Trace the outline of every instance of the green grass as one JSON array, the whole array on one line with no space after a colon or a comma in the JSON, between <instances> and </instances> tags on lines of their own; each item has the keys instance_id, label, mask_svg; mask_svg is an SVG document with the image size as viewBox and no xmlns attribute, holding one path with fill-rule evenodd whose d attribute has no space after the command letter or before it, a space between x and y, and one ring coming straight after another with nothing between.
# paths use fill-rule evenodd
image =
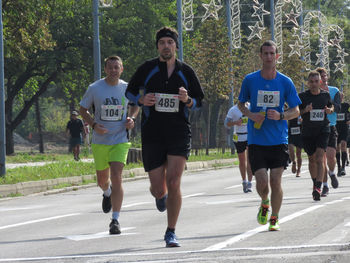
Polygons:
<instances>
[{"instance_id":1,"label":"green grass","mask_svg":"<svg viewBox=\"0 0 350 263\"><path fill-rule=\"evenodd\" d=\"M23 162L21 163L40 161L54 161L56 162L40 166L20 167L12 169L8 169L6 174L4 177L0 177L0 184L13 184L21 182L35 181L59 178L95 174L95 168L94 163L80 162L72 161L72 154L19 154L8 158L15 162ZM221 150L211 150L209 156L205 155L205 151L200 151L198 155L192 155L188 158L190 162L197 161L205 161L217 159L227 159L236 157L236 155L232 155L228 150L225 154L221 154ZM124 168L125 170L130 169L143 167L142 163L129 163ZM135 175L131 173L130 177L135 177ZM82 182L86 184L91 182ZM7 162L11 162L8 159Z\"/></svg>"}]
</instances>

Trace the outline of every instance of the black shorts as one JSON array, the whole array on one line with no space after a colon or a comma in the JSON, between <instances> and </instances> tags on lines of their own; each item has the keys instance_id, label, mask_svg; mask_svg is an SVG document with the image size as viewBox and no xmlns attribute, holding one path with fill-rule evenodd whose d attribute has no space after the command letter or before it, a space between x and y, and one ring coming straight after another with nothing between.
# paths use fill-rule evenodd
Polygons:
<instances>
[{"instance_id":1,"label":"black shorts","mask_svg":"<svg viewBox=\"0 0 350 263\"><path fill-rule=\"evenodd\" d=\"M241 142L234 142L235 146L236 149L238 154L244 152L246 150L247 146L247 141L243 141Z\"/></svg>"},{"instance_id":2,"label":"black shorts","mask_svg":"<svg viewBox=\"0 0 350 263\"><path fill-rule=\"evenodd\" d=\"M142 143L142 155L144 168L146 172L150 171L163 165L167 160L167 155L184 156L187 160L190 154L191 144L191 139L189 136L188 138L179 140L171 140L171 138L163 141L159 140L151 142L149 141L145 142L144 140Z\"/></svg>"},{"instance_id":3,"label":"black shorts","mask_svg":"<svg viewBox=\"0 0 350 263\"><path fill-rule=\"evenodd\" d=\"M347 141L348 133L348 129L347 125L343 126L337 126L337 130L338 136L337 140L338 144L342 141Z\"/></svg>"},{"instance_id":4,"label":"black shorts","mask_svg":"<svg viewBox=\"0 0 350 263\"><path fill-rule=\"evenodd\" d=\"M303 148L302 139L301 135L300 134L298 135L289 135L288 139L288 143L293 145L299 148Z\"/></svg>"},{"instance_id":5,"label":"black shorts","mask_svg":"<svg viewBox=\"0 0 350 263\"><path fill-rule=\"evenodd\" d=\"M331 130L328 141L328 145L326 146L334 148L335 150L337 147L337 140L338 134L336 130L336 127L334 126L330 126L330 130Z\"/></svg>"},{"instance_id":6,"label":"black shorts","mask_svg":"<svg viewBox=\"0 0 350 263\"><path fill-rule=\"evenodd\" d=\"M252 144L248 148L249 159L250 161L251 167L253 174L258 170L262 168L271 169L282 167L286 168L288 166L289 156L288 145L285 144L269 146L265 146Z\"/></svg>"},{"instance_id":7,"label":"black shorts","mask_svg":"<svg viewBox=\"0 0 350 263\"><path fill-rule=\"evenodd\" d=\"M303 146L303 147L305 151L309 156L313 155L316 151L316 148L323 148L325 151L328 145L328 141L330 133L326 132L324 132L314 136L302 136Z\"/></svg>"}]
</instances>

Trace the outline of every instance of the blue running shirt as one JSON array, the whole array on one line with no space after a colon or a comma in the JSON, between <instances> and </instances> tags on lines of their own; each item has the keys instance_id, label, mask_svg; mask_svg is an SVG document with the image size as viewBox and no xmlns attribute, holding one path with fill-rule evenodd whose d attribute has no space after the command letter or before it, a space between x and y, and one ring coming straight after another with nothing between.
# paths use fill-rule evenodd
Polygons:
<instances>
[{"instance_id":1,"label":"blue running shirt","mask_svg":"<svg viewBox=\"0 0 350 263\"><path fill-rule=\"evenodd\" d=\"M327 117L330 122L330 126L335 126L337 121L337 112L334 111L333 113L329 114L327 114ZM338 92L339 94L339 89L335 87L331 86L328 86L330 97L331 95L332 103L334 103L335 97Z\"/></svg>"},{"instance_id":2,"label":"blue running shirt","mask_svg":"<svg viewBox=\"0 0 350 263\"><path fill-rule=\"evenodd\" d=\"M266 106L266 111L269 109L274 109L280 112L284 112L284 103L286 102L291 109L301 104L301 100L299 98L294 85L291 79L281 73L277 72L275 79L269 80L264 79L261 75L261 70L248 74L243 81L239 97L239 101L243 103L250 101L250 111L255 113L262 111ZM284 144L288 144L288 127L286 119L277 121L268 119L265 115L265 119L260 129L254 129L254 123L250 118L248 121L248 144L255 144L257 145L268 146Z\"/></svg>"}]
</instances>

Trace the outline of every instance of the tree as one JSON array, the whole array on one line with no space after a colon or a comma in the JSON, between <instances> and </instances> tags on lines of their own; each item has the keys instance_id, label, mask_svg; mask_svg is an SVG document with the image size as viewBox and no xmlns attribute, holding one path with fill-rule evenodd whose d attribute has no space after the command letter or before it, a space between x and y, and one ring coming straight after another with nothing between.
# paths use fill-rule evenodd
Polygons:
<instances>
[{"instance_id":1,"label":"tree","mask_svg":"<svg viewBox=\"0 0 350 263\"><path fill-rule=\"evenodd\" d=\"M192 41L193 45L189 48L185 57L187 62L193 66L199 78L205 94L205 102L204 106L207 135L207 149L210 147L216 147L216 129L221 106L224 102L228 100L228 96L231 91L230 86L230 82L232 75L230 68L232 66L232 62L230 54L226 28L224 20L217 21L209 18L199 29L198 32Z\"/></svg>"}]
</instances>

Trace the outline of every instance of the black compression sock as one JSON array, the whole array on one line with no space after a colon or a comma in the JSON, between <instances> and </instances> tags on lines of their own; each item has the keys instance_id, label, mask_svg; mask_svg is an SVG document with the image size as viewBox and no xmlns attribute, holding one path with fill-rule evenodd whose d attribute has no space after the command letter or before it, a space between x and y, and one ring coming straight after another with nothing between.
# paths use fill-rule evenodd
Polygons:
<instances>
[{"instance_id":1,"label":"black compression sock","mask_svg":"<svg viewBox=\"0 0 350 263\"><path fill-rule=\"evenodd\" d=\"M168 227L166 231L166 232L170 232L175 233L175 228L170 228Z\"/></svg>"},{"instance_id":2,"label":"black compression sock","mask_svg":"<svg viewBox=\"0 0 350 263\"><path fill-rule=\"evenodd\" d=\"M316 182L316 179L315 178L311 178L313 182L313 186L315 186Z\"/></svg>"},{"instance_id":3,"label":"black compression sock","mask_svg":"<svg viewBox=\"0 0 350 263\"><path fill-rule=\"evenodd\" d=\"M342 162L342 166L340 167L344 168L345 166L345 165L347 158L347 152L342 152L341 156Z\"/></svg>"},{"instance_id":4,"label":"black compression sock","mask_svg":"<svg viewBox=\"0 0 350 263\"><path fill-rule=\"evenodd\" d=\"M340 169L341 166L340 161L340 152L336 152L336 157L338 169Z\"/></svg>"},{"instance_id":5,"label":"black compression sock","mask_svg":"<svg viewBox=\"0 0 350 263\"><path fill-rule=\"evenodd\" d=\"M318 187L320 189L322 185L322 182L316 181L315 185L317 189Z\"/></svg>"}]
</instances>

